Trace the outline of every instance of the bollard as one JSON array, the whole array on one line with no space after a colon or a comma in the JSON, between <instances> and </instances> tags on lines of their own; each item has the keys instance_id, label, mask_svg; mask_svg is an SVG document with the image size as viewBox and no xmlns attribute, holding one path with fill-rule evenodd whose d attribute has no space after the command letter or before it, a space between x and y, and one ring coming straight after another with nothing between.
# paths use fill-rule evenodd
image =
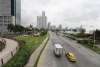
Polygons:
<instances>
[{"instance_id":1,"label":"bollard","mask_svg":"<svg viewBox=\"0 0 100 67\"><path fill-rule=\"evenodd\" d=\"M11 55L13 58L13 52L11 50Z\"/></svg>"},{"instance_id":2,"label":"bollard","mask_svg":"<svg viewBox=\"0 0 100 67\"><path fill-rule=\"evenodd\" d=\"M3 59L2 57L1 60L2 66L4 64Z\"/></svg>"},{"instance_id":3,"label":"bollard","mask_svg":"<svg viewBox=\"0 0 100 67\"><path fill-rule=\"evenodd\" d=\"M16 49L17 51L17 46Z\"/></svg>"}]
</instances>

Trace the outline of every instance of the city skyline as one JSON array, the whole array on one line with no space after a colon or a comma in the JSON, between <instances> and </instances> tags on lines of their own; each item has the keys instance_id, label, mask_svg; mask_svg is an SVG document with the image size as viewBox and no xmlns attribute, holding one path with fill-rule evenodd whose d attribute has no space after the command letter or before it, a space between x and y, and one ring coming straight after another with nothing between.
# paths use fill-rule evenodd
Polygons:
<instances>
[{"instance_id":1,"label":"city skyline","mask_svg":"<svg viewBox=\"0 0 100 67\"><path fill-rule=\"evenodd\" d=\"M23 0L22 3L23 1L22 6L22 12L23 18L22 16L24 26L25 25L32 24L36 26L36 16L37 16L42 12L40 11L45 11L47 16L48 16L48 21L52 22L50 23L57 26L59 26L59 24L62 24L63 27L81 27L79 26L83 25L83 27L87 28L87 29L92 27L93 29L95 28L99 28L100 30L100 15L99 13L100 9L99 7L100 1L88 0L89 1L85 0L69 0L71 1L67 0L47 0L49 1L45 0ZM25 4L30 4L28 5ZM28 19L30 20L27 20Z\"/></svg>"}]
</instances>

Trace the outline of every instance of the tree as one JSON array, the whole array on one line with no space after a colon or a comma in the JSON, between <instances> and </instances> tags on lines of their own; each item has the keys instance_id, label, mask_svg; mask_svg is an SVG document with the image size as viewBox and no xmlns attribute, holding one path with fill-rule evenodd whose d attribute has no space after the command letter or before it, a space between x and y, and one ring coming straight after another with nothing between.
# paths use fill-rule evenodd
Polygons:
<instances>
[{"instance_id":1,"label":"tree","mask_svg":"<svg viewBox=\"0 0 100 67\"><path fill-rule=\"evenodd\" d=\"M80 30L80 34L83 34L87 31L85 29L81 28Z\"/></svg>"},{"instance_id":2,"label":"tree","mask_svg":"<svg viewBox=\"0 0 100 67\"><path fill-rule=\"evenodd\" d=\"M19 25L15 25L14 30L12 31L17 32L21 32L19 33L24 32L25 28L23 26Z\"/></svg>"},{"instance_id":3,"label":"tree","mask_svg":"<svg viewBox=\"0 0 100 67\"><path fill-rule=\"evenodd\" d=\"M14 33L19 32L20 32L20 33L25 31L25 28L23 26L19 25L8 24L8 27L7 28L9 32L16 32Z\"/></svg>"},{"instance_id":4,"label":"tree","mask_svg":"<svg viewBox=\"0 0 100 67\"><path fill-rule=\"evenodd\" d=\"M93 36L95 33L95 38L99 40L100 40L100 30L96 30L95 32L94 30Z\"/></svg>"},{"instance_id":5,"label":"tree","mask_svg":"<svg viewBox=\"0 0 100 67\"><path fill-rule=\"evenodd\" d=\"M8 27L7 28L9 32L13 32L14 26L13 24L8 24Z\"/></svg>"}]
</instances>

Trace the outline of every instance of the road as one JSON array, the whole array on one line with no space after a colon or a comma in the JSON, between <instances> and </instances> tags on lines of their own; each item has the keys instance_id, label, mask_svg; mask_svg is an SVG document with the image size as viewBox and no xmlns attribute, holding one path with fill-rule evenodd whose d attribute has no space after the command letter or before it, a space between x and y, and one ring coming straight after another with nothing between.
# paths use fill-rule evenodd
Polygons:
<instances>
[{"instance_id":1,"label":"road","mask_svg":"<svg viewBox=\"0 0 100 67\"><path fill-rule=\"evenodd\" d=\"M78 44L74 41L67 38L66 38L59 36L55 35L57 34L51 33L50 34L50 39L41 56L40 57L39 61L37 65L37 67L100 67L100 55L97 54L89 49L88 49L84 47L79 44ZM65 53L62 54L64 55L60 58L55 57L55 55L53 53L53 44L55 44L56 43L60 43L64 48L67 52L71 52L75 53L75 54L77 58L77 62L75 63L69 62L65 56Z\"/></svg>"}]
</instances>

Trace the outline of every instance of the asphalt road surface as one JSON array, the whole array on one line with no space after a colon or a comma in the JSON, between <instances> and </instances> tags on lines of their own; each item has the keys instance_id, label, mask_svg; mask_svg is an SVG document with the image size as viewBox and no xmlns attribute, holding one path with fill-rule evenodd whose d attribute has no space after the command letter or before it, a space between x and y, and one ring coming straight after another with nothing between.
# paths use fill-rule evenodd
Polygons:
<instances>
[{"instance_id":1,"label":"asphalt road surface","mask_svg":"<svg viewBox=\"0 0 100 67\"><path fill-rule=\"evenodd\" d=\"M61 36L59 36L54 33L50 32L50 39L41 56L40 57L37 67L100 67L100 55L95 53L96 52L91 51L91 50L84 47L74 41L67 38L65 38ZM54 55L53 50L54 49L53 46L55 43L58 43L62 45L65 50L64 52L63 53L62 57L58 58ZM76 55L77 59L77 62L76 63L68 62L70 61L66 58L65 54L65 51L68 52L72 52Z\"/></svg>"}]
</instances>

